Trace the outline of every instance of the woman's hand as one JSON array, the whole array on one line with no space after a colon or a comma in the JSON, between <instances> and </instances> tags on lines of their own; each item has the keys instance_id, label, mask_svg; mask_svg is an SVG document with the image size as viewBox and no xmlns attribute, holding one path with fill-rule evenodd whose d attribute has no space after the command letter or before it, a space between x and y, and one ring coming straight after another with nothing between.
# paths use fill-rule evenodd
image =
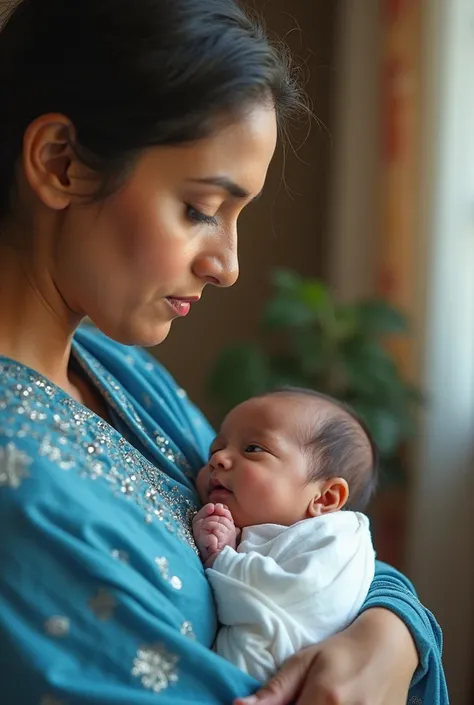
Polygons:
<instances>
[{"instance_id":1,"label":"woman's hand","mask_svg":"<svg viewBox=\"0 0 474 705\"><path fill-rule=\"evenodd\" d=\"M315 705L402 705L406 703L411 680L418 663L418 655L410 633L402 621L394 614L381 608L373 608L362 614L349 628L317 645L306 648L288 661L267 685L253 696L235 701L239 705Z\"/></svg>"}]
</instances>

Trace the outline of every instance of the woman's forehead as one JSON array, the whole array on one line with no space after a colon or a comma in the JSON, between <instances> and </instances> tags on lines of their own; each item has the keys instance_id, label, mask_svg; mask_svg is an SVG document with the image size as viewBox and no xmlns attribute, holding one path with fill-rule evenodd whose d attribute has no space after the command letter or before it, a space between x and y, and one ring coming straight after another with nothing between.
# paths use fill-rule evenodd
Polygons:
<instances>
[{"instance_id":1,"label":"woman's forehead","mask_svg":"<svg viewBox=\"0 0 474 705\"><path fill-rule=\"evenodd\" d=\"M152 159L156 168L165 171L171 176L188 179L211 187L213 182L218 182L222 185L226 181L238 187L243 194L247 193L250 199L256 197L263 187L267 171L275 150L277 138L277 129L275 112L267 107L262 107L245 114L242 118L218 129L209 136L195 142L154 149Z\"/></svg>"}]
</instances>

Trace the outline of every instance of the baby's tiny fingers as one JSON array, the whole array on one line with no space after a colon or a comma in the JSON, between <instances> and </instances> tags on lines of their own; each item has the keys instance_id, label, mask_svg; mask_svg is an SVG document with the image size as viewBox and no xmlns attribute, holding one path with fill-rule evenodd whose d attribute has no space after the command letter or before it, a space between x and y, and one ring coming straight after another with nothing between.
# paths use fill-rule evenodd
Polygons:
<instances>
[{"instance_id":1,"label":"baby's tiny fingers","mask_svg":"<svg viewBox=\"0 0 474 705\"><path fill-rule=\"evenodd\" d=\"M221 503L219 503L215 505L215 514L221 517L229 518L232 519L232 515L228 507Z\"/></svg>"}]
</instances>

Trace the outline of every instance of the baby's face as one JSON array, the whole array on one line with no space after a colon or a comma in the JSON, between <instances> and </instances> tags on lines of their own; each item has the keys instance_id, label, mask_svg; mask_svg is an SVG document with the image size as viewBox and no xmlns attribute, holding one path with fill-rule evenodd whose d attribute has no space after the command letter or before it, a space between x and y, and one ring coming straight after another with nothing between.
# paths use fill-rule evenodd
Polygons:
<instances>
[{"instance_id":1,"label":"baby's face","mask_svg":"<svg viewBox=\"0 0 474 705\"><path fill-rule=\"evenodd\" d=\"M197 486L202 502L222 503L228 506L238 527L267 523L274 523L288 526L308 517L308 506L314 495L314 483L307 483L309 471L309 458L304 452L302 438L306 433L312 409L304 400L286 395L275 395L250 400L233 409L226 418L210 450L210 460L198 475Z\"/></svg>"}]
</instances>

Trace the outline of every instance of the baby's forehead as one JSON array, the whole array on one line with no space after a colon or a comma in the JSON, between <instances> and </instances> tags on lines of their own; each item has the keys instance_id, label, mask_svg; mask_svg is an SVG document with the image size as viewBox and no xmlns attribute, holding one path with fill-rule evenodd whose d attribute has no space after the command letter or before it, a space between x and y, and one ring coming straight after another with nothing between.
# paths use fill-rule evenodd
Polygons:
<instances>
[{"instance_id":1,"label":"baby's forehead","mask_svg":"<svg viewBox=\"0 0 474 705\"><path fill-rule=\"evenodd\" d=\"M222 430L250 426L271 432L292 433L300 433L307 428L314 430L315 426L331 417L338 410L328 401L316 396L279 393L253 398L246 401L233 409L226 418L222 426Z\"/></svg>"}]
</instances>

